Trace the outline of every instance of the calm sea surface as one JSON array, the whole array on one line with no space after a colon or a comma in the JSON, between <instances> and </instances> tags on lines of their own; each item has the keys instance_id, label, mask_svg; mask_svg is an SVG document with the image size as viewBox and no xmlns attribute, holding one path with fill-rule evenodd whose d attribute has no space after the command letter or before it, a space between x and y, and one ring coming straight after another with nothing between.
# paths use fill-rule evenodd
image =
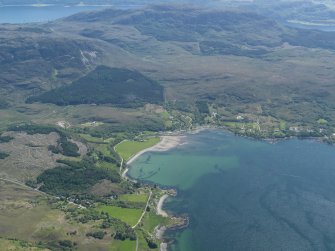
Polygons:
<instances>
[{"instance_id":1,"label":"calm sea surface","mask_svg":"<svg viewBox=\"0 0 335 251\"><path fill-rule=\"evenodd\" d=\"M86 11L100 10L109 7L107 6L60 6L53 6L36 7L32 6L0 6L0 23L22 23L41 22L45 22L54 20L60 18L66 17L79 12ZM122 9L126 9L139 7L140 6L121 5L116 8Z\"/></svg>"},{"instance_id":2,"label":"calm sea surface","mask_svg":"<svg viewBox=\"0 0 335 251\"><path fill-rule=\"evenodd\" d=\"M169 200L164 208L175 214L188 214L190 218L190 226L186 230L167 233L168 237L174 238L177 242L169 248L176 251L268 250L335 250L335 147L307 140L290 140L272 144L239 137L222 131L206 131L192 135L187 135L184 144L167 152L161 153L145 153L134 162L130 171L131 177L165 186L171 186L177 188L179 192L177 197Z\"/></svg>"}]
</instances>

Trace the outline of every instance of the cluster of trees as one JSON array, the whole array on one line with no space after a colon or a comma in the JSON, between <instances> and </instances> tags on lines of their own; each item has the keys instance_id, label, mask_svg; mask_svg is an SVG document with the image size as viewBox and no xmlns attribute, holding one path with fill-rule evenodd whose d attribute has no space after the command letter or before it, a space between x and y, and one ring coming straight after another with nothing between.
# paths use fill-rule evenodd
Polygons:
<instances>
[{"instance_id":1,"label":"cluster of trees","mask_svg":"<svg viewBox=\"0 0 335 251\"><path fill-rule=\"evenodd\" d=\"M242 49L241 46L237 46L231 43L226 42L222 41L202 41L201 43L200 41L200 46L201 52L205 55L233 55L238 56L255 57L259 57L267 53L268 53L268 51L264 49Z\"/></svg>"},{"instance_id":2,"label":"cluster of trees","mask_svg":"<svg viewBox=\"0 0 335 251\"><path fill-rule=\"evenodd\" d=\"M9 154L2 152L0 152L0 159L4 159L10 156Z\"/></svg>"},{"instance_id":3,"label":"cluster of trees","mask_svg":"<svg viewBox=\"0 0 335 251\"><path fill-rule=\"evenodd\" d=\"M122 107L140 107L147 103L162 103L164 100L164 90L162 86L138 72L125 69L111 68L104 66L98 66L96 69L84 77L74 82L70 85L61 87L42 94L38 96L27 98L28 103L36 102L51 103L62 106L68 105L89 104L113 104Z\"/></svg>"},{"instance_id":4,"label":"cluster of trees","mask_svg":"<svg viewBox=\"0 0 335 251\"><path fill-rule=\"evenodd\" d=\"M203 114L208 114L209 112L209 110L208 105L206 101L197 101L196 104L196 106L199 112Z\"/></svg>"},{"instance_id":5,"label":"cluster of trees","mask_svg":"<svg viewBox=\"0 0 335 251\"><path fill-rule=\"evenodd\" d=\"M145 238L149 248L151 249L155 249L159 247L158 246L154 239L148 236L148 237Z\"/></svg>"},{"instance_id":6,"label":"cluster of trees","mask_svg":"<svg viewBox=\"0 0 335 251\"><path fill-rule=\"evenodd\" d=\"M124 240L128 239L132 240L136 240L136 234L134 230L127 224L118 219L111 217L106 213L104 214L107 215L106 219L102 222L101 227L103 229L112 228L113 230L112 237L115 239L120 240Z\"/></svg>"},{"instance_id":7,"label":"cluster of trees","mask_svg":"<svg viewBox=\"0 0 335 251\"><path fill-rule=\"evenodd\" d=\"M67 165L65 166L61 166L51 169L45 171L37 177L37 183L43 184L40 189L40 190L50 194L67 197L80 194L86 194L89 188L90 188L100 181L104 179L109 180L115 183L119 183L121 180L120 175L115 170L103 169L96 168L93 163L86 160L80 162L70 161L59 161L62 163Z\"/></svg>"},{"instance_id":8,"label":"cluster of trees","mask_svg":"<svg viewBox=\"0 0 335 251\"><path fill-rule=\"evenodd\" d=\"M78 211L71 212L72 217L77 218L78 222L86 223L92 220L94 221L103 220L100 226L100 230L87 233L87 236L91 236L98 239L103 239L106 234L106 229L111 229L112 231L111 236L115 239L120 240L124 240L128 239L132 240L136 240L136 234L134 230L129 225L122 221L118 219L112 217L107 213L103 212L99 212L93 209L87 210L81 210L78 216Z\"/></svg>"},{"instance_id":9,"label":"cluster of trees","mask_svg":"<svg viewBox=\"0 0 335 251\"><path fill-rule=\"evenodd\" d=\"M77 218L78 222L82 223L86 223L93 220L94 221L100 220L104 220L108 218L108 215L104 213L99 213L98 211L94 210L85 210L84 212L80 212L80 214L76 211L71 212L71 216Z\"/></svg>"},{"instance_id":10,"label":"cluster of trees","mask_svg":"<svg viewBox=\"0 0 335 251\"><path fill-rule=\"evenodd\" d=\"M63 135L61 135L57 142L57 146L51 145L48 147L49 151L54 152L52 153L58 154L60 153L66 156L72 157L76 157L80 156L78 145L68 140L68 138Z\"/></svg>"},{"instance_id":11,"label":"cluster of trees","mask_svg":"<svg viewBox=\"0 0 335 251\"><path fill-rule=\"evenodd\" d=\"M8 131L12 131L25 132L30 135L39 134L49 134L53 132L61 133L59 129L53 126L43 125L27 124L23 124L21 125L12 125L8 127Z\"/></svg>"},{"instance_id":12,"label":"cluster of trees","mask_svg":"<svg viewBox=\"0 0 335 251\"><path fill-rule=\"evenodd\" d=\"M106 234L106 232L100 230L98 231L90 232L86 234L86 236L95 238L96 239L101 239L99 240L103 239Z\"/></svg>"},{"instance_id":13,"label":"cluster of trees","mask_svg":"<svg viewBox=\"0 0 335 251\"><path fill-rule=\"evenodd\" d=\"M37 247L42 248L40 249L45 249L59 251L71 251L76 249L77 247L77 243L70 240L61 240L57 241L56 240L52 241L44 242L41 241L37 243Z\"/></svg>"},{"instance_id":14,"label":"cluster of trees","mask_svg":"<svg viewBox=\"0 0 335 251\"><path fill-rule=\"evenodd\" d=\"M69 240L61 240L58 242L60 246L71 249L72 248L78 245L77 244L76 242L73 242Z\"/></svg>"},{"instance_id":15,"label":"cluster of trees","mask_svg":"<svg viewBox=\"0 0 335 251\"><path fill-rule=\"evenodd\" d=\"M13 137L9 136L0 136L0 143L7 143L14 139Z\"/></svg>"},{"instance_id":16,"label":"cluster of trees","mask_svg":"<svg viewBox=\"0 0 335 251\"><path fill-rule=\"evenodd\" d=\"M117 140L121 141L126 138L132 138L137 135L141 132L146 131L158 132L166 129L164 122L161 118L154 116L142 116L144 117L139 117L134 121L120 122L116 122L105 120L107 121L101 121L105 123L100 126L92 128L86 128L81 130L82 133L89 134L94 137L102 138L106 138L115 137L116 139L111 143L114 145L118 143ZM126 136L118 138L119 132Z\"/></svg>"}]
</instances>

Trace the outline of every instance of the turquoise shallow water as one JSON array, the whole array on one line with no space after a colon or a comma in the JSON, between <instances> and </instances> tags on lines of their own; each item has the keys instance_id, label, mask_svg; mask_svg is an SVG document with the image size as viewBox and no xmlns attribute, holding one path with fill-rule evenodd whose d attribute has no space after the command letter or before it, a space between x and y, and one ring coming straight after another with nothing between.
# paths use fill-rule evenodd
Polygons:
<instances>
[{"instance_id":1,"label":"turquoise shallow water","mask_svg":"<svg viewBox=\"0 0 335 251\"><path fill-rule=\"evenodd\" d=\"M185 144L164 153L145 153L133 163L130 172L131 177L165 186L172 186L177 188L179 192L177 197L169 200L165 207L169 211L175 214L188 214L190 218L190 226L185 230L174 232L168 232L167 236L175 239L175 244L169 248L176 251L257 250L335 250L335 147L307 140L292 140L271 144L244 138L220 131L206 131L198 134L188 135L185 139Z\"/></svg>"}]
</instances>

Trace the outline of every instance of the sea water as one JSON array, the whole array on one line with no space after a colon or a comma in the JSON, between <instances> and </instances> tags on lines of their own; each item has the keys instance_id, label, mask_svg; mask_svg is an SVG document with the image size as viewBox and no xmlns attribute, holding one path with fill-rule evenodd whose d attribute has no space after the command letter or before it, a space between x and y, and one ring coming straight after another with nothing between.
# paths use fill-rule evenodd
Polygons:
<instances>
[{"instance_id":1,"label":"sea water","mask_svg":"<svg viewBox=\"0 0 335 251\"><path fill-rule=\"evenodd\" d=\"M190 221L188 228L178 231L168 231L165 236L175 240L169 248L175 251L258 250L335 250L335 147L310 140L300 140L296 139L277 142L273 144L237 136L223 131L215 130L185 136L183 144L166 152L147 152L133 162L129 175L134 178L147 182L152 182L168 187L175 187L178 191L177 197L169 199L163 208L175 215L188 214Z\"/></svg>"}]
</instances>

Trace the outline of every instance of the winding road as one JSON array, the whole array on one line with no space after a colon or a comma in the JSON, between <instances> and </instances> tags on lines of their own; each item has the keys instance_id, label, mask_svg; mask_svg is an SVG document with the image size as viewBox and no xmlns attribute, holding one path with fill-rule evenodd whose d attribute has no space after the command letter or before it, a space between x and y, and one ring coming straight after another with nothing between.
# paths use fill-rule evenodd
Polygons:
<instances>
[{"instance_id":1,"label":"winding road","mask_svg":"<svg viewBox=\"0 0 335 251\"><path fill-rule=\"evenodd\" d=\"M142 220L144 216L149 205L150 200L152 196L152 191L150 190L149 198L148 199L146 205L140 218L137 223L133 226L132 225L132 229L135 229ZM138 248L139 242L137 234L136 235L136 247L135 251L138 251Z\"/></svg>"}]
</instances>

